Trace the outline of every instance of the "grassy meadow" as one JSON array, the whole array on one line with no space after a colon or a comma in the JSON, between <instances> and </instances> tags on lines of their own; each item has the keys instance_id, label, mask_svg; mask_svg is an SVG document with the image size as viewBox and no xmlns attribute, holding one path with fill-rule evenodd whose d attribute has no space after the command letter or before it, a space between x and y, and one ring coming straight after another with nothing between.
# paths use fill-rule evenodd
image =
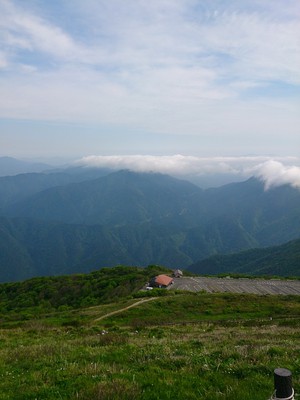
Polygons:
<instances>
[{"instance_id":1,"label":"grassy meadow","mask_svg":"<svg viewBox=\"0 0 300 400\"><path fill-rule=\"evenodd\" d=\"M264 296L227 294L186 293L164 292L165 296L158 296L155 290L154 298L126 297L115 302L92 307L56 311L44 314L30 315L18 319L15 313L8 313L1 318L0 340L0 400L7 400L51 400L64 399L97 400L132 400L195 399L268 400L273 392L273 370L278 367L289 368L293 373L293 382L296 392L300 394L300 296Z\"/></svg>"}]
</instances>

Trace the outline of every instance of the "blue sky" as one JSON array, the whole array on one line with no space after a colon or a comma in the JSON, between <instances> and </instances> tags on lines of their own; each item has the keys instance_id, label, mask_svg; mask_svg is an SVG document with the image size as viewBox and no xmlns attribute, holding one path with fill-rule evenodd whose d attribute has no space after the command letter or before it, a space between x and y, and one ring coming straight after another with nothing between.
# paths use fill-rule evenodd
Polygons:
<instances>
[{"instance_id":1,"label":"blue sky","mask_svg":"<svg viewBox=\"0 0 300 400\"><path fill-rule=\"evenodd\" d=\"M293 163L299 165L300 149L300 93L300 6L298 0L224 0L59 0L0 0L0 156L7 155L18 157L55 157L76 158L92 155L106 156L151 155L157 156L234 157L248 156L293 157Z\"/></svg>"}]
</instances>

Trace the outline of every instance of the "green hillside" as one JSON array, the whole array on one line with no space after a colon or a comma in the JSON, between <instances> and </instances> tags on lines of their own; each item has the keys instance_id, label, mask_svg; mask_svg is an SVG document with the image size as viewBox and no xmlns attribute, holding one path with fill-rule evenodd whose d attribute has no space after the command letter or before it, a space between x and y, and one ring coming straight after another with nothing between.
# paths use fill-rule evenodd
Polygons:
<instances>
[{"instance_id":1,"label":"green hillside","mask_svg":"<svg viewBox=\"0 0 300 400\"><path fill-rule=\"evenodd\" d=\"M20 283L0 285L1 322L0 335L0 399L87 400L153 400L220 399L266 400L273 392L273 370L279 366L290 369L293 373L293 383L297 394L300 389L300 368L299 323L300 307L299 296L266 296L227 294L188 293L160 290L138 293L138 286L151 275L163 271L155 266L144 269L118 267L94 272L85 276L34 279ZM146 293L151 297L142 297Z\"/></svg>"},{"instance_id":2,"label":"green hillside","mask_svg":"<svg viewBox=\"0 0 300 400\"><path fill-rule=\"evenodd\" d=\"M187 269L195 273L204 274L237 273L241 273L251 275L267 275L290 276L300 276L300 238L299 240L291 241L283 245L260 249L254 249L241 252L234 254L213 256L193 264L189 267Z\"/></svg>"},{"instance_id":3,"label":"green hillside","mask_svg":"<svg viewBox=\"0 0 300 400\"><path fill-rule=\"evenodd\" d=\"M56 310L63 305L66 308L79 308L85 306L91 306L113 301L133 294L140 290L150 278L158 274L171 271L159 266L150 266L143 268L124 266L118 266L113 268L106 268L86 274L79 274L64 276L35 278L21 282L0 284L0 311L3 319L7 318L7 313L21 313L25 310L44 312L48 312Z\"/></svg>"}]
</instances>

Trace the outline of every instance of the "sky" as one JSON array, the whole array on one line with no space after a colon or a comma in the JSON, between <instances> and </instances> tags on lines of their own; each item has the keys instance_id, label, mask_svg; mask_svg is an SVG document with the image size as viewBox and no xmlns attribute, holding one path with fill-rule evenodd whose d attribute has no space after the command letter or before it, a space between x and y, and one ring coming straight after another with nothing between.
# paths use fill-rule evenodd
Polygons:
<instances>
[{"instance_id":1,"label":"sky","mask_svg":"<svg viewBox=\"0 0 300 400\"><path fill-rule=\"evenodd\" d=\"M195 169L194 158L198 159L197 168L219 165L229 160L230 167L241 161L244 169L265 163L279 163L284 168L300 167L300 0L94 0L0 0L0 157L82 159L87 162L111 162L113 156L131 163L133 157L167 166L167 160L173 160L180 169L182 159Z\"/></svg>"}]
</instances>

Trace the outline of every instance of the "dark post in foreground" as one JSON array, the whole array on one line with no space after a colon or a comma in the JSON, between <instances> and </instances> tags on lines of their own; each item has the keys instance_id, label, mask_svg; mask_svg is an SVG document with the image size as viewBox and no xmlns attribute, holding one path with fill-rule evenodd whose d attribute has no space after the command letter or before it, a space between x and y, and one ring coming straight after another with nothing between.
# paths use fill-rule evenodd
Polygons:
<instances>
[{"instance_id":1,"label":"dark post in foreground","mask_svg":"<svg viewBox=\"0 0 300 400\"><path fill-rule=\"evenodd\" d=\"M292 372L287 369L282 368L278 368L274 370L274 383L275 391L272 397L272 400L294 400L294 390L292 386Z\"/></svg>"}]
</instances>

